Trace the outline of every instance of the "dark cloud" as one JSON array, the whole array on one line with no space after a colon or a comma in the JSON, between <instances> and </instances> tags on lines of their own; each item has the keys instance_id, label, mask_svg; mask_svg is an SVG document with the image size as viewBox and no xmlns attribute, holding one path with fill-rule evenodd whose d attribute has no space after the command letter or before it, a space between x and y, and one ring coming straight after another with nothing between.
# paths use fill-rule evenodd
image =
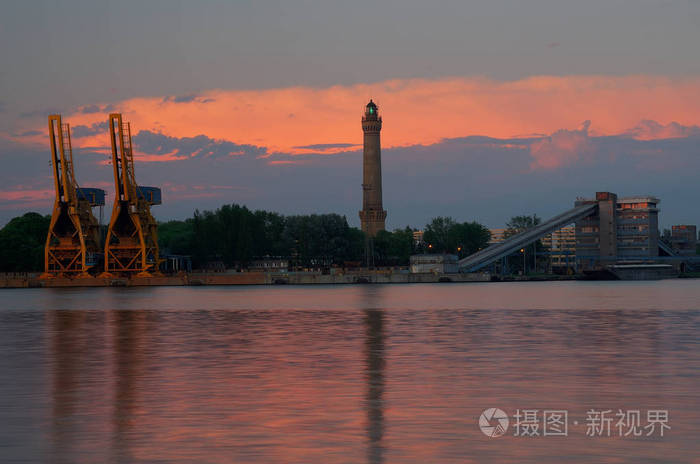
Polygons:
<instances>
[{"instance_id":1,"label":"dark cloud","mask_svg":"<svg viewBox=\"0 0 700 464\"><path fill-rule=\"evenodd\" d=\"M90 126L81 125L75 126L71 128L72 137L77 138L92 136L106 132L108 128L108 124L107 121L99 123L95 123Z\"/></svg>"},{"instance_id":2,"label":"dark cloud","mask_svg":"<svg viewBox=\"0 0 700 464\"><path fill-rule=\"evenodd\" d=\"M510 216L536 213L543 217L550 217L571 206L577 196L592 196L597 191L612 191L622 195L653 194L663 199L661 219L662 224L683 223L700 223L700 218L695 211L687 210L687 199L700 195L700 185L693 179L700 166L700 157L696 155L700 136L654 140L638 140L623 136L591 137L585 124L580 130L560 131L548 137L520 139L496 139L485 137L471 137L447 140L435 145L409 147L383 150L383 172L385 204L392 219L392 226L399 226L405 223L419 226L431 217L444 214L466 219L473 218L493 227L503 226ZM563 150L564 160L555 166L532 168L538 161L536 150L544 142L548 155Z\"/></svg>"},{"instance_id":3,"label":"dark cloud","mask_svg":"<svg viewBox=\"0 0 700 464\"><path fill-rule=\"evenodd\" d=\"M184 96L178 96L174 97L173 101L176 103L186 103L194 101L197 97L196 95L186 95Z\"/></svg>"},{"instance_id":4,"label":"dark cloud","mask_svg":"<svg viewBox=\"0 0 700 464\"><path fill-rule=\"evenodd\" d=\"M187 103L195 101L199 96L195 94L190 94L188 95L172 96L168 96L164 97L162 101L165 103L166 102L183 103ZM211 100L210 98L206 100Z\"/></svg>"},{"instance_id":5,"label":"dark cloud","mask_svg":"<svg viewBox=\"0 0 700 464\"><path fill-rule=\"evenodd\" d=\"M318 150L322 150L340 148L349 148L353 147L358 146L358 144L348 143L330 143L326 144L315 144L300 146L296 146L292 148L299 149Z\"/></svg>"},{"instance_id":6,"label":"dark cloud","mask_svg":"<svg viewBox=\"0 0 700 464\"><path fill-rule=\"evenodd\" d=\"M81 109L81 113L85 114L89 114L96 113L100 111L100 107L97 105L87 105Z\"/></svg>"},{"instance_id":7,"label":"dark cloud","mask_svg":"<svg viewBox=\"0 0 700 464\"><path fill-rule=\"evenodd\" d=\"M543 137L517 137L505 139L477 136L448 139L436 144L383 149L384 202L390 228L411 225L420 228L433 217L448 215L460 220L477 220L491 227L501 227L512 215L537 213L540 217L550 217L572 206L576 196L592 196L597 191L613 191L620 195L653 194L661 198L661 227L679 223L700 223L697 210L688 207L688 198L700 197L700 186L696 178L700 165L697 149L700 144L700 135L644 140L625 135L598 137L592 135L585 123L581 128L561 130ZM346 216L352 225L359 225L357 213L361 206L362 154L351 147L335 156L271 154L265 148L211 139L205 136L177 138L142 130L134 138L136 153L135 175L139 184L163 187L164 203L153 210L158 219L190 217L194 209L214 209L225 203L242 203L252 208L274 210L285 214L323 212L337 212ZM0 190L52 189L48 150L26 148L19 144L0 140ZM113 183L111 166L97 163L105 156L86 149L74 152L76 176L81 185L105 187L110 193ZM6 203L0 207L0 222L23 212L22 207ZM175 162L144 162L146 154L151 158L182 159ZM536 161L556 160L561 155L565 161L544 167ZM44 213L52 206L47 202Z\"/></svg>"},{"instance_id":8,"label":"dark cloud","mask_svg":"<svg viewBox=\"0 0 700 464\"><path fill-rule=\"evenodd\" d=\"M538 140L547 136L542 135L522 137L517 137L502 139L485 136L477 136L471 136L445 139L438 145L466 144L472 146L478 146L482 145L486 146L511 144L526 147L530 145L533 140Z\"/></svg>"},{"instance_id":9,"label":"dark cloud","mask_svg":"<svg viewBox=\"0 0 700 464\"><path fill-rule=\"evenodd\" d=\"M186 94L188 95L171 96L167 96L163 98L162 102L165 103L171 102L174 103L186 103L195 102L203 104L210 103L216 101L214 98L202 98L198 95L194 94Z\"/></svg>"},{"instance_id":10,"label":"dark cloud","mask_svg":"<svg viewBox=\"0 0 700 464\"><path fill-rule=\"evenodd\" d=\"M111 112L115 110L115 105L109 104L101 106L94 104L92 105L88 105L83 107L80 112L84 114L92 114L100 112L106 113Z\"/></svg>"},{"instance_id":11,"label":"dark cloud","mask_svg":"<svg viewBox=\"0 0 700 464\"><path fill-rule=\"evenodd\" d=\"M0 113L4 112L6 107L6 104L4 102L0 102Z\"/></svg>"},{"instance_id":12,"label":"dark cloud","mask_svg":"<svg viewBox=\"0 0 700 464\"><path fill-rule=\"evenodd\" d=\"M42 132L38 130L29 130L19 134L20 137L26 137L40 135L42 134Z\"/></svg>"},{"instance_id":13,"label":"dark cloud","mask_svg":"<svg viewBox=\"0 0 700 464\"><path fill-rule=\"evenodd\" d=\"M681 137L700 136L700 127L696 126L685 126L675 122L664 125L652 120L642 120L638 125L624 133L623 135L634 138L640 138L644 139L655 138L672 138Z\"/></svg>"},{"instance_id":14,"label":"dark cloud","mask_svg":"<svg viewBox=\"0 0 700 464\"><path fill-rule=\"evenodd\" d=\"M267 148L244 144L239 144L222 140L215 140L203 135L192 137L177 138L145 130L140 132L133 137L136 148L142 152L148 154L162 155L169 154L174 152L174 156L191 158L195 157L212 158L246 155L253 156L259 156L267 153Z\"/></svg>"},{"instance_id":15,"label":"dark cloud","mask_svg":"<svg viewBox=\"0 0 700 464\"><path fill-rule=\"evenodd\" d=\"M46 118L52 114L58 114L62 111L54 107L47 108L39 109L31 111L18 113L20 118L36 118L42 116Z\"/></svg>"}]
</instances>

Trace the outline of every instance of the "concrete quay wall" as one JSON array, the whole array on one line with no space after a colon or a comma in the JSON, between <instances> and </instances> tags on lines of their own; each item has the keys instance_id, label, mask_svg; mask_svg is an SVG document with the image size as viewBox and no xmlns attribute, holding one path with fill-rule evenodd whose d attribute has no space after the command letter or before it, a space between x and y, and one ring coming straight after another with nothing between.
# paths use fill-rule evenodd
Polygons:
<instances>
[{"instance_id":1,"label":"concrete quay wall","mask_svg":"<svg viewBox=\"0 0 700 464\"><path fill-rule=\"evenodd\" d=\"M432 273L420 274L396 273L377 271L368 271L343 274L323 274L318 272L273 273L255 272L217 273L195 273L170 276L136 277L130 278L112 277L108 278L96 277L69 278L61 277L42 279L38 274L16 275L5 277L0 276L0 288L49 288L72 287L125 287L148 286L189 286L212 285L277 285L290 284L295 285L381 283L425 283L448 282L485 282L491 280L490 275L485 273L465 274L436 274Z\"/></svg>"}]
</instances>

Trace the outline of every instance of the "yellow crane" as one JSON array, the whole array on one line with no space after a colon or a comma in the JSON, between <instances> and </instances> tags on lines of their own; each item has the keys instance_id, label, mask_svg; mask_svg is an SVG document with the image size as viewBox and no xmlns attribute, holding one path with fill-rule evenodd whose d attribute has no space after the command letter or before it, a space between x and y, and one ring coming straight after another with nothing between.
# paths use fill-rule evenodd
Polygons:
<instances>
[{"instance_id":1,"label":"yellow crane","mask_svg":"<svg viewBox=\"0 0 700 464\"><path fill-rule=\"evenodd\" d=\"M100 226L93 214L92 207L105 205L105 191L97 188L80 188L75 180L69 124L63 124L60 115L50 115L48 118L51 153L51 160L56 196L45 247L45 271L42 277L47 278L62 276L69 277L90 277L90 271L96 267L101 256Z\"/></svg>"},{"instance_id":2,"label":"yellow crane","mask_svg":"<svg viewBox=\"0 0 700 464\"><path fill-rule=\"evenodd\" d=\"M112 112L109 116L109 128L115 184L115 195L113 209L105 243L105 272L102 276L151 276L159 271L160 262L157 235L157 224L150 211L150 206L161 204L161 192L159 188L138 186L135 180L130 124L122 121L122 114Z\"/></svg>"}]
</instances>

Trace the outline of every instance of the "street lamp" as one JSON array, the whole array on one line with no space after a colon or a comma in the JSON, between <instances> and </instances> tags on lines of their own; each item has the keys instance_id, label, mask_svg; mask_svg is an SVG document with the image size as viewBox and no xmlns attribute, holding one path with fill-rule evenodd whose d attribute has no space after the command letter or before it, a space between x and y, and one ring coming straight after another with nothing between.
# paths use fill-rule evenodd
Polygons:
<instances>
[{"instance_id":1,"label":"street lamp","mask_svg":"<svg viewBox=\"0 0 700 464\"><path fill-rule=\"evenodd\" d=\"M525 250L524 248L520 248L522 249L520 250L523 255L523 275L527 274L526 273L526 261Z\"/></svg>"}]
</instances>

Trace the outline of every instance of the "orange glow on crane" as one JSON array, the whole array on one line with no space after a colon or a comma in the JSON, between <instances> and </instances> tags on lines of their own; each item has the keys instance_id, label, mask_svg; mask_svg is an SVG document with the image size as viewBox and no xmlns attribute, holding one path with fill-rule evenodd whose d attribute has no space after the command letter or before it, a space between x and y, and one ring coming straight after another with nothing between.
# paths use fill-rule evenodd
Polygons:
<instances>
[{"instance_id":1,"label":"orange glow on crane","mask_svg":"<svg viewBox=\"0 0 700 464\"><path fill-rule=\"evenodd\" d=\"M105 272L102 276L110 276L115 274L129 276L150 276L157 273L160 261L157 234L157 224L150 211L150 205L160 204L160 189L152 187L142 187L137 185L135 179L131 136L129 123L123 123L121 113L111 113L109 117L109 128L115 184L115 196L112 214L105 243Z\"/></svg>"},{"instance_id":2,"label":"orange glow on crane","mask_svg":"<svg viewBox=\"0 0 700 464\"><path fill-rule=\"evenodd\" d=\"M80 188L75 180L70 132L70 125L62 123L61 115L50 115L48 119L50 143L52 157L51 161L56 195L50 224L45 246L45 269L42 277L47 278L62 276L71 277L82 277L89 276L89 271L97 264L101 248L99 225L92 212L92 207L104 205L104 191L100 189Z\"/></svg>"}]
</instances>

